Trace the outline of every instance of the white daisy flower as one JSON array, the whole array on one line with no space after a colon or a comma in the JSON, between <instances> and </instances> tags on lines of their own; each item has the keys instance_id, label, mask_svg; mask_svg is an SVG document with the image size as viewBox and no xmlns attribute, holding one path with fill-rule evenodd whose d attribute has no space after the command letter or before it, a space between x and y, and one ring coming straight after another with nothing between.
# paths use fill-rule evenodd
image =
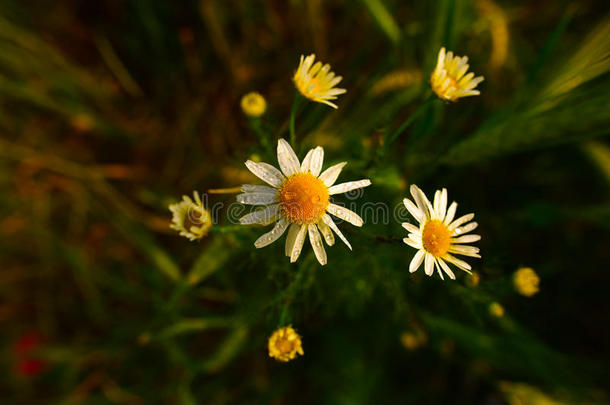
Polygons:
<instances>
[{"instance_id":1,"label":"white daisy flower","mask_svg":"<svg viewBox=\"0 0 610 405\"><path fill-rule=\"evenodd\" d=\"M244 163L250 171L269 185L242 185L243 194L237 195L237 201L243 204L267 206L263 209L247 214L240 219L240 224L257 224L268 225L275 222L274 228L257 239L254 244L256 248L262 248L274 242L288 229L285 247L285 253L293 263L299 258L305 239L308 235L317 259L322 266L328 262L322 242L322 237L330 247L334 244L333 230L351 251L351 246L335 224L329 213L358 227L363 225L363 219L352 211L330 202L330 196L369 186L371 182L367 179L334 185L346 161L330 167L321 173L324 153L323 148L318 147L309 151L301 164L290 145L283 139L278 139L277 156L281 171L268 163L257 163L249 160Z\"/></svg>"},{"instance_id":2,"label":"white daisy flower","mask_svg":"<svg viewBox=\"0 0 610 405\"><path fill-rule=\"evenodd\" d=\"M479 248L465 245L480 240L480 235L466 235L479 225L475 222L471 222L475 214L468 214L454 220L458 203L454 202L447 208L447 192L445 188L436 191L433 205L427 198L423 192L415 185L411 185L410 190L415 202L405 198L404 203L409 212L419 223L419 227L409 223L401 224L405 229L410 232L408 237L403 239L406 244L418 250L410 264L409 269L411 273L415 272L424 261L425 275L432 276L435 266L442 280L444 271L451 279L455 279L455 275L449 267L448 262L469 273L472 268L469 264L451 255L456 254L479 258Z\"/></svg>"}]
</instances>

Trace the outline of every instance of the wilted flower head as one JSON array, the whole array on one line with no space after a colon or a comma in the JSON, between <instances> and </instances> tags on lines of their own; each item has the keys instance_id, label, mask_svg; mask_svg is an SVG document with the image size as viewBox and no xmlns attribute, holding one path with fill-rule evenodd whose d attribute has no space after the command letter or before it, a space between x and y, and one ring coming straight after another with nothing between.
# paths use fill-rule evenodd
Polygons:
<instances>
[{"instance_id":1,"label":"wilted flower head","mask_svg":"<svg viewBox=\"0 0 610 405\"><path fill-rule=\"evenodd\" d=\"M446 54L444 46L439 53L436 67L431 76L430 82L433 90L439 98L450 101L457 101L459 98L476 95L480 95L479 91L474 88L485 79L482 75L475 78L473 72L466 74L469 68L467 55L463 57L455 56L451 51Z\"/></svg>"},{"instance_id":2,"label":"wilted flower head","mask_svg":"<svg viewBox=\"0 0 610 405\"><path fill-rule=\"evenodd\" d=\"M255 118L259 117L265 113L266 109L266 102L264 97L260 93L256 92L250 92L242 97L241 102L241 107L243 111L247 116Z\"/></svg>"},{"instance_id":3,"label":"wilted flower head","mask_svg":"<svg viewBox=\"0 0 610 405\"><path fill-rule=\"evenodd\" d=\"M525 296L530 297L536 294L539 290L539 285L540 279L532 268L519 268L515 273L513 279L514 284L515 288L520 294Z\"/></svg>"},{"instance_id":4,"label":"wilted flower head","mask_svg":"<svg viewBox=\"0 0 610 405\"><path fill-rule=\"evenodd\" d=\"M346 92L344 88L333 88L342 80L342 76L335 76L334 72L330 71L331 68L329 64L324 65L319 61L314 64L315 54L307 56L301 55L299 66L296 71L293 78L296 87L303 96L313 101L326 104L336 109L339 107L328 100L337 99L337 96Z\"/></svg>"},{"instance_id":5,"label":"wilted flower head","mask_svg":"<svg viewBox=\"0 0 610 405\"><path fill-rule=\"evenodd\" d=\"M212 220L209 212L205 208L196 190L193 194L194 200L184 194L182 202L169 205L169 208L173 215L170 228L179 231L180 235L185 237L192 241L199 239L206 235L212 225Z\"/></svg>"},{"instance_id":6,"label":"wilted flower head","mask_svg":"<svg viewBox=\"0 0 610 405\"><path fill-rule=\"evenodd\" d=\"M304 353L300 336L296 332L290 325L276 330L269 339L268 344L269 356L281 362L287 362L297 357L297 355L303 355Z\"/></svg>"}]
</instances>

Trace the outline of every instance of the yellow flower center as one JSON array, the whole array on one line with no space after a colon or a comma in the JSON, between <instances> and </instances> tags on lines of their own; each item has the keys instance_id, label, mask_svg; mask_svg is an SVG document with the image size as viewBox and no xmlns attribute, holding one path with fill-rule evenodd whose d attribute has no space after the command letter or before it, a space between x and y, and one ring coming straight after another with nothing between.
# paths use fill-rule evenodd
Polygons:
<instances>
[{"instance_id":1,"label":"yellow flower center","mask_svg":"<svg viewBox=\"0 0 610 405\"><path fill-rule=\"evenodd\" d=\"M309 173L300 173L287 178L280 187L278 191L278 197L282 214L291 222L299 224L312 223L317 222L324 214L329 203L329 194L327 186L318 178Z\"/></svg>"},{"instance_id":2,"label":"yellow flower center","mask_svg":"<svg viewBox=\"0 0 610 405\"><path fill-rule=\"evenodd\" d=\"M451 234L449 230L445 224L438 220L431 220L425 224L422 234L422 241L424 249L436 257L441 257L445 255L449 249L451 244L450 238Z\"/></svg>"},{"instance_id":3,"label":"yellow flower center","mask_svg":"<svg viewBox=\"0 0 610 405\"><path fill-rule=\"evenodd\" d=\"M282 337L276 341L275 348L282 354L289 354L293 352L296 348L297 342L296 340L290 340L286 337Z\"/></svg>"}]
</instances>

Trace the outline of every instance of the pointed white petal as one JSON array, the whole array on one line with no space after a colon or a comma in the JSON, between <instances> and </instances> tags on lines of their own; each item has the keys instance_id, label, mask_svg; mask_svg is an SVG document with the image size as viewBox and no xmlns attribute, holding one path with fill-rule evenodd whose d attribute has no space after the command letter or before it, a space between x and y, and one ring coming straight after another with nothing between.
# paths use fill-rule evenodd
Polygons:
<instances>
[{"instance_id":1,"label":"pointed white petal","mask_svg":"<svg viewBox=\"0 0 610 405\"><path fill-rule=\"evenodd\" d=\"M446 215L448 198L447 192L446 188L443 188L441 192L440 200L437 214L440 220L443 221Z\"/></svg>"},{"instance_id":2,"label":"pointed white petal","mask_svg":"<svg viewBox=\"0 0 610 405\"><path fill-rule=\"evenodd\" d=\"M458 235L462 235L472 231L478 227L478 223L476 222L471 222L469 223L453 230L453 234Z\"/></svg>"},{"instance_id":3,"label":"pointed white petal","mask_svg":"<svg viewBox=\"0 0 610 405\"><path fill-rule=\"evenodd\" d=\"M404 198L403 202L405 206L411 215L420 223L424 221L425 217L424 213L410 200L406 198Z\"/></svg>"},{"instance_id":4,"label":"pointed white petal","mask_svg":"<svg viewBox=\"0 0 610 405\"><path fill-rule=\"evenodd\" d=\"M412 273L416 271L421 265L423 261L425 255L425 251L423 250L418 250L411 261L409 267L409 272Z\"/></svg>"},{"instance_id":5,"label":"pointed white petal","mask_svg":"<svg viewBox=\"0 0 610 405\"><path fill-rule=\"evenodd\" d=\"M319 176L322 168L324 155L324 151L322 147L318 146L313 151L311 158L309 170L313 176Z\"/></svg>"},{"instance_id":6,"label":"pointed white petal","mask_svg":"<svg viewBox=\"0 0 610 405\"><path fill-rule=\"evenodd\" d=\"M438 258L437 260L440 265L445 272L450 278L454 280L456 279L455 275L449 267L442 258Z\"/></svg>"},{"instance_id":7,"label":"pointed white petal","mask_svg":"<svg viewBox=\"0 0 610 405\"><path fill-rule=\"evenodd\" d=\"M438 260L435 256L434 261L434 266L436 269L442 281L443 279L444 281L444 276L442 271L441 270L440 266L438 262Z\"/></svg>"},{"instance_id":8,"label":"pointed white petal","mask_svg":"<svg viewBox=\"0 0 610 405\"><path fill-rule=\"evenodd\" d=\"M327 208L327 211L333 215L346 221L356 226L361 227L363 224L363 219L354 212L346 208L337 205L332 203L330 203Z\"/></svg>"},{"instance_id":9,"label":"pointed white petal","mask_svg":"<svg viewBox=\"0 0 610 405\"><path fill-rule=\"evenodd\" d=\"M268 225L274 222L277 218L279 214L279 207L278 203L273 205L269 206L264 209L255 211L248 214L240 218L240 223L244 225L251 224L257 224Z\"/></svg>"},{"instance_id":10,"label":"pointed white petal","mask_svg":"<svg viewBox=\"0 0 610 405\"><path fill-rule=\"evenodd\" d=\"M459 218L454 221L448 226L450 230L456 229L459 226L464 223L471 221L474 217L474 213L470 213Z\"/></svg>"},{"instance_id":11,"label":"pointed white petal","mask_svg":"<svg viewBox=\"0 0 610 405\"><path fill-rule=\"evenodd\" d=\"M470 243L478 241L481 239L480 235L472 234L470 235L466 235L456 238L452 238L451 241L452 244L457 244Z\"/></svg>"},{"instance_id":12,"label":"pointed white petal","mask_svg":"<svg viewBox=\"0 0 610 405\"><path fill-rule=\"evenodd\" d=\"M326 169L318 178L323 181L324 184L328 187L332 186L336 181L342 169L348 162L341 162Z\"/></svg>"},{"instance_id":13,"label":"pointed white petal","mask_svg":"<svg viewBox=\"0 0 610 405\"><path fill-rule=\"evenodd\" d=\"M423 248L421 242L414 241L413 239L409 238L403 238L403 242L412 247L419 250Z\"/></svg>"},{"instance_id":14,"label":"pointed white petal","mask_svg":"<svg viewBox=\"0 0 610 405\"><path fill-rule=\"evenodd\" d=\"M315 149L310 149L301 163L301 171L302 173L306 173L310 171L310 169L311 161L314 150Z\"/></svg>"},{"instance_id":15,"label":"pointed white petal","mask_svg":"<svg viewBox=\"0 0 610 405\"><path fill-rule=\"evenodd\" d=\"M412 233L419 233L420 231L418 227L412 224L408 223L402 223L402 226L408 231Z\"/></svg>"},{"instance_id":16,"label":"pointed white petal","mask_svg":"<svg viewBox=\"0 0 610 405\"><path fill-rule=\"evenodd\" d=\"M368 179L362 179L364 180L354 181L348 182L335 185L329 188L329 194L332 195L348 192L357 189L363 188L371 185L371 181Z\"/></svg>"},{"instance_id":17,"label":"pointed white petal","mask_svg":"<svg viewBox=\"0 0 610 405\"><path fill-rule=\"evenodd\" d=\"M420 189L415 185L411 185L410 191L414 199L417 206L426 218L431 218L432 213L433 209L431 204L421 189Z\"/></svg>"},{"instance_id":18,"label":"pointed white petal","mask_svg":"<svg viewBox=\"0 0 610 405\"><path fill-rule=\"evenodd\" d=\"M266 246L272 243L280 237L285 231L289 224L287 220L283 218L280 218L272 230L264 234L256 240L254 244L256 248L261 248Z\"/></svg>"},{"instance_id":19,"label":"pointed white petal","mask_svg":"<svg viewBox=\"0 0 610 405\"><path fill-rule=\"evenodd\" d=\"M286 176L290 176L300 171L300 166L299 161L294 151L290 145L283 139L278 139L277 154L278 162L282 171Z\"/></svg>"},{"instance_id":20,"label":"pointed white petal","mask_svg":"<svg viewBox=\"0 0 610 405\"><path fill-rule=\"evenodd\" d=\"M319 229L323 236L327 244L327 245L331 246L335 244L335 239L331 229L330 228L330 227L321 220L317 223Z\"/></svg>"},{"instance_id":21,"label":"pointed white petal","mask_svg":"<svg viewBox=\"0 0 610 405\"><path fill-rule=\"evenodd\" d=\"M271 185L275 187L279 187L284 179L284 177L280 171L276 168L269 164L261 162L262 163L257 163L249 160L245 162L246 167L254 174L262 180Z\"/></svg>"},{"instance_id":22,"label":"pointed white petal","mask_svg":"<svg viewBox=\"0 0 610 405\"><path fill-rule=\"evenodd\" d=\"M290 257L290 262L292 263L296 261L301 253L307 232L307 225L301 225L296 237Z\"/></svg>"},{"instance_id":23,"label":"pointed white petal","mask_svg":"<svg viewBox=\"0 0 610 405\"><path fill-rule=\"evenodd\" d=\"M434 270L434 257L430 253L426 253L425 256L425 261L424 265L425 273L426 275L430 276L433 274Z\"/></svg>"},{"instance_id":24,"label":"pointed white petal","mask_svg":"<svg viewBox=\"0 0 610 405\"><path fill-rule=\"evenodd\" d=\"M241 191L245 193L258 193L277 194L277 190L276 188L263 185L255 185L245 184L241 186Z\"/></svg>"},{"instance_id":25,"label":"pointed white petal","mask_svg":"<svg viewBox=\"0 0 610 405\"><path fill-rule=\"evenodd\" d=\"M343 242L347 245L350 250L352 250L352 249L351 245L338 228L332 219L328 214L324 214L322 218L322 221L332 229L332 231L336 233Z\"/></svg>"},{"instance_id":26,"label":"pointed white petal","mask_svg":"<svg viewBox=\"0 0 610 405\"><path fill-rule=\"evenodd\" d=\"M235 196L238 203L250 205L264 205L271 204L277 202L277 197L275 194L257 193L245 193Z\"/></svg>"},{"instance_id":27,"label":"pointed white petal","mask_svg":"<svg viewBox=\"0 0 610 405\"><path fill-rule=\"evenodd\" d=\"M325 265L327 262L327 256L324 248L322 243L322 239L318 230L315 224L309 224L308 227L309 239L313 249L316 257L318 261L321 265Z\"/></svg>"},{"instance_id":28,"label":"pointed white petal","mask_svg":"<svg viewBox=\"0 0 610 405\"><path fill-rule=\"evenodd\" d=\"M448 209L445 217L443 222L444 222L445 225L449 225L453 219L455 215L457 207L457 203L456 202L452 202Z\"/></svg>"},{"instance_id":29,"label":"pointed white petal","mask_svg":"<svg viewBox=\"0 0 610 405\"><path fill-rule=\"evenodd\" d=\"M479 248L471 246L465 245L453 245L449 248L448 252L450 253L454 253L466 256L474 257L478 258L482 257L479 254Z\"/></svg>"},{"instance_id":30,"label":"pointed white petal","mask_svg":"<svg viewBox=\"0 0 610 405\"><path fill-rule=\"evenodd\" d=\"M285 255L289 257L290 257L296 240L297 235L300 229L300 225L294 223L292 224L291 224L289 229L288 232L285 245Z\"/></svg>"},{"instance_id":31,"label":"pointed white petal","mask_svg":"<svg viewBox=\"0 0 610 405\"><path fill-rule=\"evenodd\" d=\"M467 263L466 262L456 258L450 254L446 254L443 258L445 260L455 265L462 270L467 271L465 272L471 273L471 266Z\"/></svg>"}]
</instances>

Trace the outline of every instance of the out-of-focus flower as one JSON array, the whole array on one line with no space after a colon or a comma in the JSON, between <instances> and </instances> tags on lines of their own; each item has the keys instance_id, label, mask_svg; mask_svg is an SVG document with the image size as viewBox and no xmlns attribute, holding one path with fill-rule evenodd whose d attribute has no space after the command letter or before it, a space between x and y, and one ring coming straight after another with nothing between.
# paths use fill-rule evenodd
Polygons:
<instances>
[{"instance_id":1,"label":"out-of-focus flower","mask_svg":"<svg viewBox=\"0 0 610 405\"><path fill-rule=\"evenodd\" d=\"M15 372L19 375L25 377L33 377L42 373L46 367L46 362L34 356L33 352L39 348L42 344L42 340L39 335L32 333L25 334L18 338L14 345L13 351L15 363Z\"/></svg>"},{"instance_id":2,"label":"out-of-focus flower","mask_svg":"<svg viewBox=\"0 0 610 405\"><path fill-rule=\"evenodd\" d=\"M505 311L502 305L497 302L492 302L489 306L489 311L491 315L496 317L500 317L504 316Z\"/></svg>"},{"instance_id":3,"label":"out-of-focus flower","mask_svg":"<svg viewBox=\"0 0 610 405\"><path fill-rule=\"evenodd\" d=\"M475 78L473 72L466 74L469 68L467 56L462 57L454 56L452 51L446 53L444 46L439 53L436 67L432 74L430 79L432 88L439 98L450 101L457 101L459 98L476 95L480 95L479 91L474 88L485 79L482 75Z\"/></svg>"},{"instance_id":4,"label":"out-of-focus flower","mask_svg":"<svg viewBox=\"0 0 610 405\"><path fill-rule=\"evenodd\" d=\"M475 215L471 213L454 220L458 203L454 202L447 208L447 189L436 190L433 205L427 198L421 189L415 185L411 185L410 190L415 202L405 198L403 202L410 213L419 223L419 227L409 223L401 224L409 233L408 237L403 239L406 244L418 250L410 263L409 272L415 272L424 261L425 274L431 276L436 268L440 277L444 280L443 271L452 279L456 277L446 262L452 263L459 268L470 273L471 265L455 257L450 253L480 258L478 247L463 245L480 240L480 235L466 235L479 225L475 222L471 222Z\"/></svg>"},{"instance_id":5,"label":"out-of-focus flower","mask_svg":"<svg viewBox=\"0 0 610 405\"><path fill-rule=\"evenodd\" d=\"M170 227L179 232L180 235L185 237L192 241L200 239L207 234L212 224L212 220L209 212L204 206L196 190L193 194L194 200L184 194L182 202L169 205L169 208L173 215Z\"/></svg>"},{"instance_id":6,"label":"out-of-focus flower","mask_svg":"<svg viewBox=\"0 0 610 405\"><path fill-rule=\"evenodd\" d=\"M403 346L409 350L414 350L425 345L427 342L427 337L423 331L418 330L414 332L405 332L401 334L400 339Z\"/></svg>"},{"instance_id":7,"label":"out-of-focus flower","mask_svg":"<svg viewBox=\"0 0 610 405\"><path fill-rule=\"evenodd\" d=\"M271 336L268 341L268 348L270 357L282 362L287 362L294 359L299 355L304 355L301 338L291 326L287 326L276 330Z\"/></svg>"},{"instance_id":8,"label":"out-of-focus flower","mask_svg":"<svg viewBox=\"0 0 610 405\"><path fill-rule=\"evenodd\" d=\"M478 285L480 281L480 277L478 273L474 272L469 275L466 280L466 284L471 287L474 287Z\"/></svg>"},{"instance_id":9,"label":"out-of-focus flower","mask_svg":"<svg viewBox=\"0 0 610 405\"><path fill-rule=\"evenodd\" d=\"M505 395L509 405L565 405L570 404L574 405L575 401L565 401L558 398L554 398L537 388L524 383L517 383L504 381L499 384L500 389ZM588 402L587 403L592 405L594 403Z\"/></svg>"},{"instance_id":10,"label":"out-of-focus flower","mask_svg":"<svg viewBox=\"0 0 610 405\"><path fill-rule=\"evenodd\" d=\"M519 268L515 273L513 277L513 281L516 291L521 294L525 296L530 297L534 295L539 292L539 286L540 278L532 268Z\"/></svg>"},{"instance_id":11,"label":"out-of-focus flower","mask_svg":"<svg viewBox=\"0 0 610 405\"><path fill-rule=\"evenodd\" d=\"M367 179L334 185L346 162L339 163L327 169L320 174L323 163L324 152L321 146L309 151L301 164L292 148L284 139L279 139L277 153L279 165L282 171L267 163L256 163L250 160L245 163L249 170L272 187L261 185L242 185L243 194L237 195L237 201L243 204L267 206L263 209L247 214L240 219L241 224L253 224L268 225L276 221L274 228L257 239L254 244L256 248L262 248L274 242L289 228L285 249L285 253L293 263L299 258L307 234L319 264L327 264L327 255L322 243L322 236L330 247L334 244L333 230L351 250L351 246L327 212L358 227L363 225L362 218L349 209L330 203L329 196L367 187L372 183Z\"/></svg>"},{"instance_id":12,"label":"out-of-focus flower","mask_svg":"<svg viewBox=\"0 0 610 405\"><path fill-rule=\"evenodd\" d=\"M323 64L319 61L314 64L315 54L307 56L301 55L299 66L296 71L293 78L296 87L303 96L313 101L326 104L336 109L339 107L328 100L336 100L338 95L345 93L346 89L334 87L342 80L342 76L335 76L334 72L330 71L331 68L329 64Z\"/></svg>"},{"instance_id":13,"label":"out-of-focus flower","mask_svg":"<svg viewBox=\"0 0 610 405\"><path fill-rule=\"evenodd\" d=\"M265 113L266 109L266 102L264 97L260 93L256 92L250 92L242 97L241 102L241 107L243 111L247 116L255 118L259 117Z\"/></svg>"}]
</instances>

